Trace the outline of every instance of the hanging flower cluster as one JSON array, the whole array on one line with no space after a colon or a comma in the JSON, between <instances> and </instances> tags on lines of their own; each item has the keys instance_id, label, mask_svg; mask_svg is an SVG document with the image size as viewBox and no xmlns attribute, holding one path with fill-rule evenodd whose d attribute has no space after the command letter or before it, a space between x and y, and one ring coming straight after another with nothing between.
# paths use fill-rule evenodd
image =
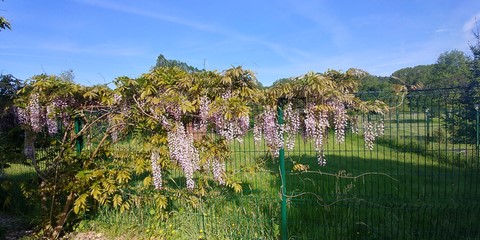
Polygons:
<instances>
[{"instance_id":1,"label":"hanging flower cluster","mask_svg":"<svg viewBox=\"0 0 480 240\"><path fill-rule=\"evenodd\" d=\"M367 121L364 122L364 135L365 147L373 151L375 139L383 135L384 133L384 123L382 119L379 123L375 122Z\"/></svg>"},{"instance_id":2,"label":"hanging flower cluster","mask_svg":"<svg viewBox=\"0 0 480 240\"><path fill-rule=\"evenodd\" d=\"M318 160L318 165L323 166L327 163L324 154L324 146L327 139L328 129L333 126L335 135L335 141L340 142L345 142L345 131L349 121L353 131L359 132L356 127L357 117L348 117L345 104L341 102L331 101L320 107L312 102L307 103L303 111L304 137L313 140ZM262 113L256 117L255 125L253 130L255 143L259 143L263 137L267 146L270 148L274 157L278 157L278 150L286 145L287 150L293 150L295 143L295 138L299 132L301 122L299 113L293 109L293 103L286 103L284 110L284 121L281 127L278 123L276 112L270 107L266 107ZM374 122L364 122L364 136L366 148L373 150L374 142L379 136L383 135L383 121L378 123Z\"/></svg>"},{"instance_id":3,"label":"hanging flower cluster","mask_svg":"<svg viewBox=\"0 0 480 240\"><path fill-rule=\"evenodd\" d=\"M195 182L193 178L195 171L201 170L200 162L199 151L194 144L194 136L192 130L194 131L206 128L209 123L214 124L215 128L219 128L215 124L222 124L223 128L227 132L232 124L223 120L220 113L211 115L210 110L211 101L208 98L204 97L200 99L199 116L200 121L198 125L194 125L192 129L187 129L182 120L186 115L182 112L179 104L168 101L161 101L155 104L149 104L144 101L137 101L137 106L157 121L167 133L167 140L170 157L174 164L180 166L186 178L186 185L187 189L192 190L195 186ZM207 164L211 165L214 178L220 184L224 184L223 176L225 171L223 163L216 159L211 159ZM160 189L159 185L162 169L154 159L158 157L152 151L152 157L151 164L155 188ZM227 139L231 140L236 132L231 133L219 131ZM204 169L209 167L204 165ZM146 106L149 106L146 110ZM156 110L161 109L161 111Z\"/></svg>"},{"instance_id":4,"label":"hanging flower cluster","mask_svg":"<svg viewBox=\"0 0 480 240\"><path fill-rule=\"evenodd\" d=\"M28 107L30 124L31 128L34 132L41 132L45 124L45 112L39 102L39 98L37 94L32 94L31 98L30 99Z\"/></svg>"},{"instance_id":5,"label":"hanging flower cluster","mask_svg":"<svg viewBox=\"0 0 480 240\"><path fill-rule=\"evenodd\" d=\"M212 126L220 136L224 137L226 140L231 141L235 139L242 142L242 137L246 134L249 129L249 120L250 120L248 115L243 115L237 118L233 117L229 119L226 118L225 114L227 111L225 106L221 106L213 109L209 106L213 103L205 96L200 99L199 114L200 121L199 128L202 129L206 129L208 123L212 123ZM224 101L228 101L232 96L230 91L227 91L221 95Z\"/></svg>"},{"instance_id":6,"label":"hanging flower cluster","mask_svg":"<svg viewBox=\"0 0 480 240\"><path fill-rule=\"evenodd\" d=\"M299 112L294 109L293 108L293 104L290 102L285 106L284 111L284 118L283 131L285 134L285 143L288 151L289 150L293 150L295 144L295 140L298 132L300 128L300 116Z\"/></svg>"},{"instance_id":7,"label":"hanging flower cluster","mask_svg":"<svg viewBox=\"0 0 480 240\"><path fill-rule=\"evenodd\" d=\"M154 150L151 154L151 163L153 176L153 180L155 189L159 190L162 189L162 173L161 168L159 165L159 160L160 156L159 152Z\"/></svg>"},{"instance_id":8,"label":"hanging flower cluster","mask_svg":"<svg viewBox=\"0 0 480 240\"><path fill-rule=\"evenodd\" d=\"M317 152L319 165L322 166L326 164L326 161L323 153L323 149L324 139L326 138L327 130L329 126L328 115L328 111L317 110L315 104L311 103L307 103L305 110L305 121L304 119L305 127L305 136L313 139L314 141L315 148Z\"/></svg>"},{"instance_id":9,"label":"hanging flower cluster","mask_svg":"<svg viewBox=\"0 0 480 240\"><path fill-rule=\"evenodd\" d=\"M214 180L218 182L221 185L225 185L225 177L226 167L225 162L221 161L218 157L213 157L208 161L204 167L204 169L206 169L212 172Z\"/></svg>"},{"instance_id":10,"label":"hanging flower cluster","mask_svg":"<svg viewBox=\"0 0 480 240\"><path fill-rule=\"evenodd\" d=\"M52 103L46 106L42 105L40 102L38 94L33 93L30 97L28 104L26 108L16 108L16 114L17 120L21 125L28 126L33 132L38 133L44 131L45 128L49 135L55 135L58 131L58 125L57 120L60 119L63 121L67 121L69 118L68 114L64 111L67 107L67 103L63 100L59 98L55 99ZM57 112L62 112L62 114L58 114Z\"/></svg>"},{"instance_id":11,"label":"hanging flower cluster","mask_svg":"<svg viewBox=\"0 0 480 240\"><path fill-rule=\"evenodd\" d=\"M49 135L53 135L57 133L58 131L58 127L56 119L56 115L54 106L50 105L46 107L46 124L48 131Z\"/></svg>"},{"instance_id":12,"label":"hanging flower cluster","mask_svg":"<svg viewBox=\"0 0 480 240\"><path fill-rule=\"evenodd\" d=\"M279 149L281 149L284 145L283 131L282 127L278 124L277 117L277 113L275 109L268 107L266 107L262 113L256 118L254 129L254 139L258 142L262 139L262 135L265 140L266 145L270 148L271 152L274 157L278 157Z\"/></svg>"},{"instance_id":13,"label":"hanging flower cluster","mask_svg":"<svg viewBox=\"0 0 480 240\"><path fill-rule=\"evenodd\" d=\"M171 159L182 168L186 178L186 185L189 190L193 189L195 184L193 179L193 175L195 171L200 169L199 164L199 154L197 149L195 148L194 143L193 134L189 133L187 134L184 126L182 122L176 122L175 126L173 130L168 132L168 143L170 155Z\"/></svg>"},{"instance_id":14,"label":"hanging flower cluster","mask_svg":"<svg viewBox=\"0 0 480 240\"><path fill-rule=\"evenodd\" d=\"M199 128L202 129L206 128L209 118L210 105L211 101L206 97L205 96L200 99L199 114L200 121Z\"/></svg>"},{"instance_id":15,"label":"hanging flower cluster","mask_svg":"<svg viewBox=\"0 0 480 240\"><path fill-rule=\"evenodd\" d=\"M331 102L330 104L333 109L333 119L335 134L335 138L337 142L342 143L345 141L345 130L348 120L347 116L347 112L344 104L340 102Z\"/></svg>"}]
</instances>

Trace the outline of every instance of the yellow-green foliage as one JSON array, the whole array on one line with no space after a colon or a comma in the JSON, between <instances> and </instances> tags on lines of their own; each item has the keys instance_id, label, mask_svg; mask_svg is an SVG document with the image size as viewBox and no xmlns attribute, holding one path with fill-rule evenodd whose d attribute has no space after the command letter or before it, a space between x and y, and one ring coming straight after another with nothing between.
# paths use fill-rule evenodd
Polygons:
<instances>
[{"instance_id":1,"label":"yellow-green foliage","mask_svg":"<svg viewBox=\"0 0 480 240\"><path fill-rule=\"evenodd\" d=\"M365 74L353 68L344 73L332 71L322 74L312 72L266 90L260 90L253 72L235 67L222 72L208 71L188 72L176 67L157 67L135 79L120 77L115 80L116 88L112 90L105 85L88 87L79 85L56 76L39 75L32 78L18 94L16 105L27 110L32 95L38 96L40 105L45 106L58 99L66 100L69 104L60 114L68 115L61 131L50 139L53 146L58 149L49 156L51 160L45 169L36 168L42 180L36 193L40 196L45 212L46 235L56 237L67 222L103 206L107 206L124 211L147 204L156 205L158 214L167 218L168 201L184 201L195 207L202 198L214 193L217 186L208 165L214 159L223 165L230 160L229 142L217 134L211 125L206 126L214 133L197 132L191 127L198 123L201 99L209 99L209 115L220 112L223 119L229 121L252 115L254 103L276 107L278 99L305 99L318 104L318 108L329 108L327 102L333 99L347 104L351 110L381 113L386 111L386 106L380 102L362 102L353 95L357 88L359 79ZM167 134L175 129L180 122L189 134L195 134L194 145L199 152L199 169L194 173L196 188L188 191L183 188L181 168L177 162L171 160ZM150 157L153 150L159 154L158 164L164 176L161 190L154 190ZM241 182L231 171L225 173L224 185L235 192L242 192ZM74 150L82 137L84 146L81 153ZM308 166L299 165L295 168L299 171L307 170ZM75 130L74 119L82 123L79 129ZM34 134L26 123L24 127L28 134ZM179 109L178 116L171 110Z\"/></svg>"}]
</instances>

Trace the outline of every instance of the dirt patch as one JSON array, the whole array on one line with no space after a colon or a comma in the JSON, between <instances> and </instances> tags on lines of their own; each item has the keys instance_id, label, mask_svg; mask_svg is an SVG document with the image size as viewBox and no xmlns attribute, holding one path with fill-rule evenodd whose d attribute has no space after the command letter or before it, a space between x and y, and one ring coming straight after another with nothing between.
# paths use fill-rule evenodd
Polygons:
<instances>
[{"instance_id":1,"label":"dirt patch","mask_svg":"<svg viewBox=\"0 0 480 240\"><path fill-rule=\"evenodd\" d=\"M79 233L71 233L66 235L63 239L82 240L106 240L109 238L106 238L103 234L94 232L83 232Z\"/></svg>"},{"instance_id":2,"label":"dirt patch","mask_svg":"<svg viewBox=\"0 0 480 240\"><path fill-rule=\"evenodd\" d=\"M30 235L34 232L33 231L29 223L17 216L11 214L1 213L0 211L0 239L4 239L8 240L19 239L26 236Z\"/></svg>"}]
</instances>

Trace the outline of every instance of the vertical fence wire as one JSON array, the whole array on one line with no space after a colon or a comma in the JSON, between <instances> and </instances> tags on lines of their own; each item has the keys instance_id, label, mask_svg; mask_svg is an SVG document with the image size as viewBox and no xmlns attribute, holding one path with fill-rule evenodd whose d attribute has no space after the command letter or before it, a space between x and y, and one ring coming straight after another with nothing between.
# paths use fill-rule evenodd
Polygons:
<instances>
[{"instance_id":1,"label":"vertical fence wire","mask_svg":"<svg viewBox=\"0 0 480 240\"><path fill-rule=\"evenodd\" d=\"M288 233L287 210L287 200L286 196L287 192L286 184L287 178L285 168L285 166L284 147L282 146L279 150L279 157L281 185L281 194L282 198L281 205L281 239L283 240L287 240L288 238ZM281 127L283 123L283 100L279 100L278 103L278 107L277 111L278 117L278 123Z\"/></svg>"}]
</instances>

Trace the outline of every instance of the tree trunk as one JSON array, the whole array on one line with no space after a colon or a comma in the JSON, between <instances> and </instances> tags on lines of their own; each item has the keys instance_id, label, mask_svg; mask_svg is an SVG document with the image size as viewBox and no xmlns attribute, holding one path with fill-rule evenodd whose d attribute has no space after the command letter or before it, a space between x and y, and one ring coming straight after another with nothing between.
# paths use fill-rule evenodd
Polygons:
<instances>
[{"instance_id":1,"label":"tree trunk","mask_svg":"<svg viewBox=\"0 0 480 240\"><path fill-rule=\"evenodd\" d=\"M74 193L72 192L71 191L67 198L62 212L60 213L56 226L52 235L52 239L57 239L59 236L61 232L69 214L74 200Z\"/></svg>"},{"instance_id":2,"label":"tree trunk","mask_svg":"<svg viewBox=\"0 0 480 240\"><path fill-rule=\"evenodd\" d=\"M36 134L29 131L25 131L24 144L24 151L23 151L26 158L31 160L34 168L40 178L45 179L44 174L40 169L36 160L36 153L35 146L34 146L36 138Z\"/></svg>"}]
</instances>

